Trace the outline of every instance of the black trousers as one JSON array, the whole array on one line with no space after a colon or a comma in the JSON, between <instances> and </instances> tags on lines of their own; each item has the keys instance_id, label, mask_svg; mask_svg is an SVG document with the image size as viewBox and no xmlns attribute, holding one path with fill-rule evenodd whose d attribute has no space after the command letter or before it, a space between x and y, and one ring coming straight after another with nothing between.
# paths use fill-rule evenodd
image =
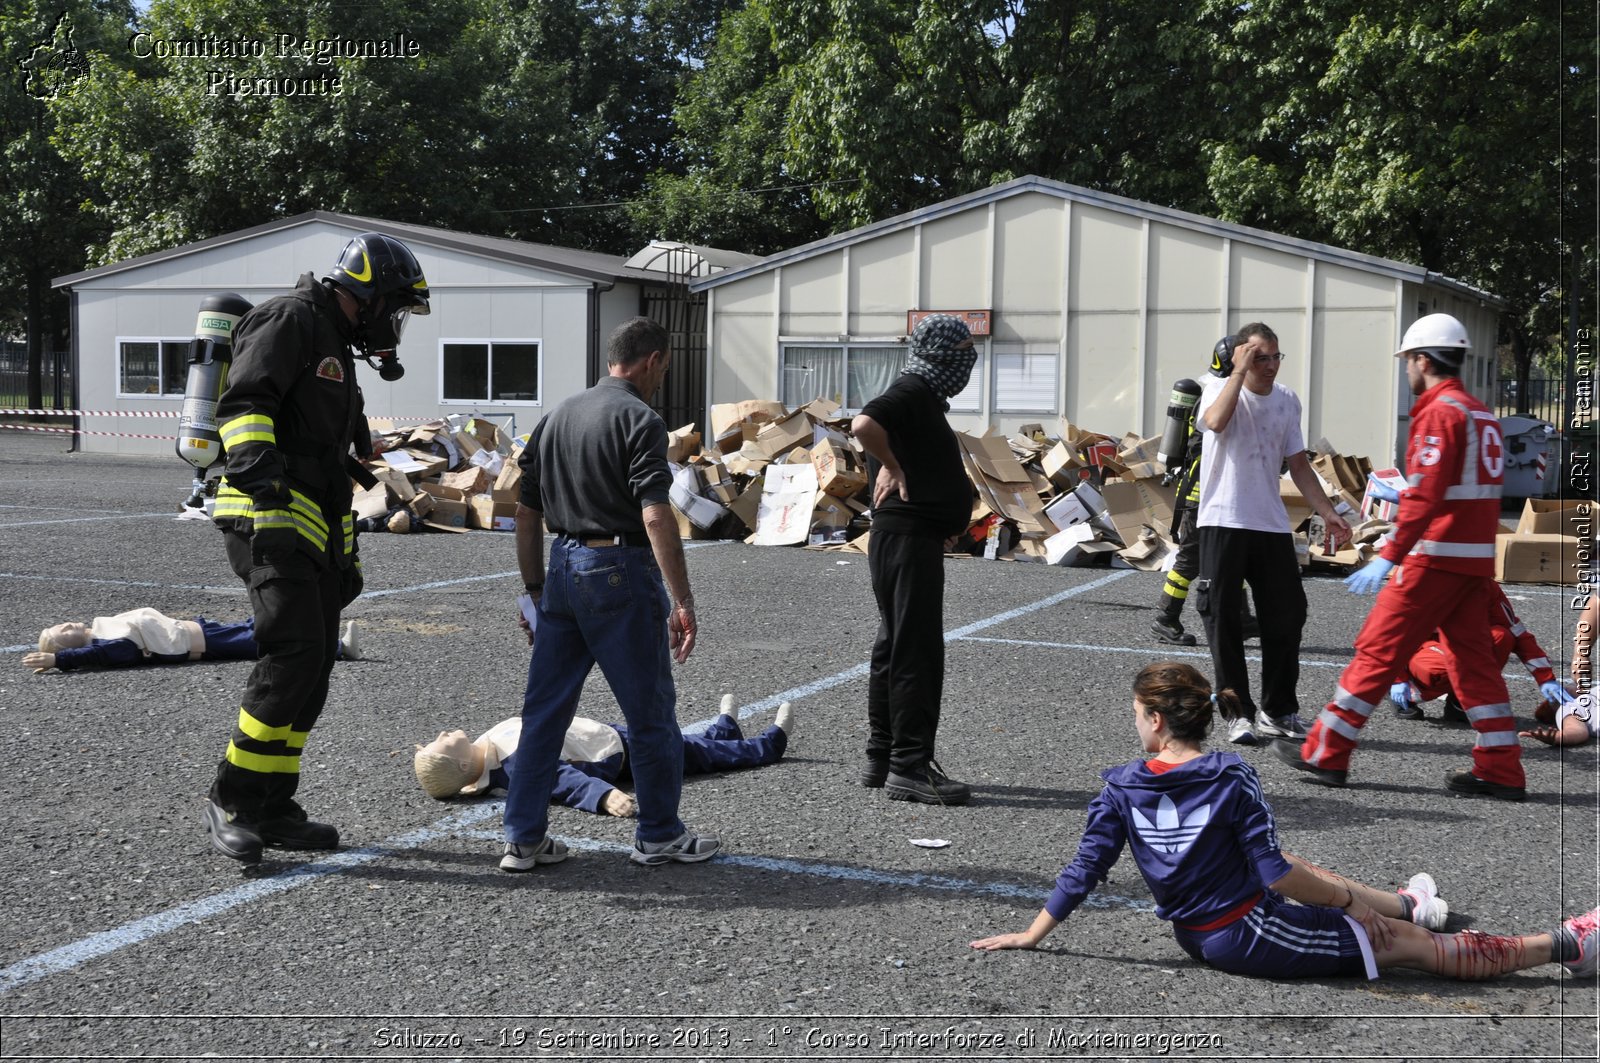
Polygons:
<instances>
[{"instance_id":1,"label":"black trousers","mask_svg":"<svg viewBox=\"0 0 1600 1063\"><path fill-rule=\"evenodd\" d=\"M866 754L873 760L888 760L890 770L901 774L919 768L932 759L941 706L944 666L943 600L944 580L943 539L873 531L869 544L869 570L881 620L872 653L868 692L869 735Z\"/></svg>"},{"instance_id":2,"label":"black trousers","mask_svg":"<svg viewBox=\"0 0 1600 1063\"><path fill-rule=\"evenodd\" d=\"M1199 527L1199 579L1190 587L1206 629L1214 670L1214 689L1232 689L1250 714L1258 707L1251 697L1244 655L1241 614L1245 583L1249 586L1261 627L1262 681L1260 708L1267 716L1278 717L1298 712L1299 651L1307 607L1292 535L1213 526Z\"/></svg>"},{"instance_id":3,"label":"black trousers","mask_svg":"<svg viewBox=\"0 0 1600 1063\"><path fill-rule=\"evenodd\" d=\"M301 752L325 704L336 651L343 596L339 571L299 552L269 560L253 555L252 536L228 529L224 532L229 566L246 583L260 655L247 681L234 731L211 788L211 799L246 822L300 814L292 799L298 787Z\"/></svg>"},{"instance_id":4,"label":"black trousers","mask_svg":"<svg viewBox=\"0 0 1600 1063\"><path fill-rule=\"evenodd\" d=\"M1193 581L1199 570L1199 546L1196 531L1196 508L1192 505L1186 505L1181 514L1176 533L1178 548L1174 562L1165 579L1158 608L1174 621L1179 617Z\"/></svg>"}]
</instances>

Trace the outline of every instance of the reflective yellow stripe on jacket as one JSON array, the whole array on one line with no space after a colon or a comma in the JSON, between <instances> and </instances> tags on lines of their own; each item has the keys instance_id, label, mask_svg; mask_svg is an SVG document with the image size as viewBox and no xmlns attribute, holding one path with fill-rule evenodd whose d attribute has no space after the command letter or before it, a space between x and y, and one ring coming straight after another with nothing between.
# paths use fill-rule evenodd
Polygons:
<instances>
[{"instance_id":1,"label":"reflective yellow stripe on jacket","mask_svg":"<svg viewBox=\"0 0 1600 1063\"><path fill-rule=\"evenodd\" d=\"M289 509L258 507L251 497L224 482L219 489L213 513L213 519L243 518L252 520L255 529L291 528L304 538L320 553L327 548L329 530L316 503L300 492L292 490ZM344 554L352 551L354 530L350 517L346 514L344 533Z\"/></svg>"},{"instance_id":2,"label":"reflective yellow stripe on jacket","mask_svg":"<svg viewBox=\"0 0 1600 1063\"><path fill-rule=\"evenodd\" d=\"M220 426L219 431L224 449L231 449L242 443L255 442L276 446L275 426L272 418L264 414L253 413L242 415L226 422Z\"/></svg>"}]
</instances>

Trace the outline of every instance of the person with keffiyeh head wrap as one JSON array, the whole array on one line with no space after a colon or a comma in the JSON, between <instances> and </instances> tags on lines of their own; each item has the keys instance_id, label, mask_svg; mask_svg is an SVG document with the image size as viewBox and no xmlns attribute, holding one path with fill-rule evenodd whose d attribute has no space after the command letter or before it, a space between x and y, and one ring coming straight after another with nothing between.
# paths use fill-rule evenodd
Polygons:
<instances>
[{"instance_id":1,"label":"person with keffiyeh head wrap","mask_svg":"<svg viewBox=\"0 0 1600 1063\"><path fill-rule=\"evenodd\" d=\"M934 743L941 707L944 668L943 607L943 554L969 524L974 491L964 472L959 445L946 419L950 399L966 387L977 358L969 328L953 315L930 315L916 325L905 370L883 394L870 401L852 423L852 433L880 467L874 479L869 568L881 622L872 652L868 694L869 733L862 785L884 789L890 799L953 805L966 804L971 788L946 776L934 760Z\"/></svg>"}]
</instances>

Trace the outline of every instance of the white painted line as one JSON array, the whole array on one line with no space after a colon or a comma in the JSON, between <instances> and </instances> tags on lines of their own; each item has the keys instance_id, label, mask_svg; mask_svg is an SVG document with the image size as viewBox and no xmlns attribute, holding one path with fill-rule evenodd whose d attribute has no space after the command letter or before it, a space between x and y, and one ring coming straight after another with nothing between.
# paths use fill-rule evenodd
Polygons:
<instances>
[{"instance_id":1,"label":"white painted line","mask_svg":"<svg viewBox=\"0 0 1600 1063\"><path fill-rule=\"evenodd\" d=\"M938 890L998 897L1008 900L1020 900L1042 907L1050 892L1049 887L997 882L982 882L935 874L887 872L866 868L723 852L709 861L709 865L728 865L789 874L888 886ZM1096 890L1088 895L1081 907L1115 908L1154 911L1154 903ZM631 854L631 846L616 842L561 836L561 840L574 850L623 854ZM473 830L460 832L462 837L495 841L502 840L501 835L492 831Z\"/></svg>"},{"instance_id":2,"label":"white painted line","mask_svg":"<svg viewBox=\"0 0 1600 1063\"><path fill-rule=\"evenodd\" d=\"M44 525L84 523L133 519L156 518L173 518L176 511L163 511L156 513L130 513L117 516L101 517L81 517L65 519L40 520L0 524L0 529Z\"/></svg>"},{"instance_id":3,"label":"white painted line","mask_svg":"<svg viewBox=\"0 0 1600 1063\"><path fill-rule=\"evenodd\" d=\"M944 637L946 642L969 638L971 634L1061 603L1130 575L1136 570L1118 570L1089 583L1078 586L1037 601L946 632ZM743 719L776 707L785 701L797 701L868 675L870 671L870 660L831 676L801 685L740 707L736 718ZM708 722L686 725L683 729L686 733L698 733Z\"/></svg>"},{"instance_id":4,"label":"white painted line","mask_svg":"<svg viewBox=\"0 0 1600 1063\"><path fill-rule=\"evenodd\" d=\"M454 833L501 812L502 802L491 802L446 818L435 824L394 837L377 846L345 851L272 877L254 880L233 888L108 930L14 963L0 970L0 995L56 973L70 970L97 958L191 924L198 923L255 899L306 885L328 875L344 871Z\"/></svg>"},{"instance_id":5,"label":"white painted line","mask_svg":"<svg viewBox=\"0 0 1600 1063\"><path fill-rule=\"evenodd\" d=\"M147 587L159 587L180 590L200 590L238 594L242 596L245 592L242 585L222 586L199 584L175 584L165 581L148 581L78 577L27 575L0 571L0 579L13 579L29 581L40 581L60 584L79 583Z\"/></svg>"}]
</instances>

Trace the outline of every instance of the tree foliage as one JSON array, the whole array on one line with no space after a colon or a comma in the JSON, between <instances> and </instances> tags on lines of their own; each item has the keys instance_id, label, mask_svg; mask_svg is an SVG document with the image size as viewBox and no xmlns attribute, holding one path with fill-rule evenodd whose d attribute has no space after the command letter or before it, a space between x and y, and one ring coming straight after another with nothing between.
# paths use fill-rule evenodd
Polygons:
<instances>
[{"instance_id":1,"label":"tree foliage","mask_svg":"<svg viewBox=\"0 0 1600 1063\"><path fill-rule=\"evenodd\" d=\"M1221 216L1416 264L1478 285L1506 300L1505 328L1524 374L1534 345L1559 332L1559 303L1572 254L1594 263L1593 127L1582 118L1594 75L1593 36L1569 38L1565 55L1558 9L1503 0L1466 0L1451 4L1410 0L1374 5L1355 0L1252 0L1247 4L1217 0L1206 15L1218 28L1214 44L1220 74L1232 74L1228 104L1240 121L1205 147L1208 182ZM1586 233L1561 226L1587 217Z\"/></svg>"},{"instance_id":2,"label":"tree foliage","mask_svg":"<svg viewBox=\"0 0 1600 1063\"><path fill-rule=\"evenodd\" d=\"M47 5L36 0L21 0L0 11L0 219L0 289L11 297L0 300L0 337L24 331L29 345L29 406L41 404L41 362L44 351L64 348L67 325L66 302L51 293L51 278L80 267L82 247L91 237L93 222L78 209L89 189L76 166L51 142L54 129L48 101L66 92L88 69L86 53L116 40L132 11L126 3L109 0L82 0Z\"/></svg>"}]
</instances>

